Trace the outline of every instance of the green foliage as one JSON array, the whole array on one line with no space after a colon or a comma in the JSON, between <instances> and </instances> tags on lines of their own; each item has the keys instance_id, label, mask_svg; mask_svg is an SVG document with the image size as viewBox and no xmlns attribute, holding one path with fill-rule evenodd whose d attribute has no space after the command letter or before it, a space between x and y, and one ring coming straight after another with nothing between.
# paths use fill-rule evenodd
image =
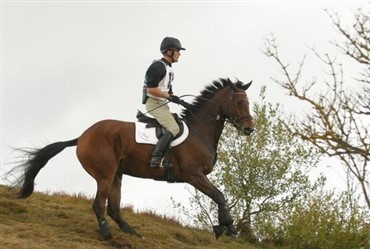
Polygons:
<instances>
[{"instance_id":1,"label":"green foliage","mask_svg":"<svg viewBox=\"0 0 370 249\"><path fill-rule=\"evenodd\" d=\"M350 201L348 193L343 193L337 197L332 193L318 192L310 195L307 199L302 199L294 204L291 209L287 209L279 213L277 217L261 216L257 219L258 226L261 233L262 238L280 246L281 248L308 249L331 249L364 248L369 248L370 244L370 227L366 222L368 215L363 209L359 208L357 204Z\"/></svg>"}]
</instances>

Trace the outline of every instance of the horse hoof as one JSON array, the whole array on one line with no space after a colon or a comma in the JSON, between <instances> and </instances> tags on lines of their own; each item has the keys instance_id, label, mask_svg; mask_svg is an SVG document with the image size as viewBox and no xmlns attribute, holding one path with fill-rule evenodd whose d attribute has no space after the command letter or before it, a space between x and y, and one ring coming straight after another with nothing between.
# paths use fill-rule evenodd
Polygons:
<instances>
[{"instance_id":1,"label":"horse hoof","mask_svg":"<svg viewBox=\"0 0 370 249\"><path fill-rule=\"evenodd\" d=\"M219 225L217 226L213 226L213 229L217 240L222 234L223 234L225 229L224 230L224 226Z\"/></svg>"},{"instance_id":2,"label":"horse hoof","mask_svg":"<svg viewBox=\"0 0 370 249\"><path fill-rule=\"evenodd\" d=\"M143 236L142 236L138 233L135 231L129 233L133 235L134 235L140 238L143 238Z\"/></svg>"},{"instance_id":3,"label":"horse hoof","mask_svg":"<svg viewBox=\"0 0 370 249\"><path fill-rule=\"evenodd\" d=\"M135 235L137 236L141 239L145 238L141 235L139 234L138 234Z\"/></svg>"},{"instance_id":4,"label":"horse hoof","mask_svg":"<svg viewBox=\"0 0 370 249\"><path fill-rule=\"evenodd\" d=\"M228 238L235 239L239 238L238 237L238 234L237 233L233 233L231 234L227 234Z\"/></svg>"},{"instance_id":5,"label":"horse hoof","mask_svg":"<svg viewBox=\"0 0 370 249\"><path fill-rule=\"evenodd\" d=\"M111 233L110 232L106 233L108 232L102 233L101 231L101 234L103 238L103 239L107 241L112 239L113 237Z\"/></svg>"},{"instance_id":6,"label":"horse hoof","mask_svg":"<svg viewBox=\"0 0 370 249\"><path fill-rule=\"evenodd\" d=\"M120 227L121 231L125 232L126 233L130 233L128 234L139 236L137 237L142 238L142 236L138 233L137 233L135 229L130 226L127 222L122 222L124 223L121 223L119 227Z\"/></svg>"},{"instance_id":7,"label":"horse hoof","mask_svg":"<svg viewBox=\"0 0 370 249\"><path fill-rule=\"evenodd\" d=\"M228 237L233 239L238 238L238 234L234 226L233 225L229 225L227 228L226 234Z\"/></svg>"},{"instance_id":8,"label":"horse hoof","mask_svg":"<svg viewBox=\"0 0 370 249\"><path fill-rule=\"evenodd\" d=\"M103 239L106 240L111 240L113 237L111 233L109 228L107 227L102 227L104 228L100 229L100 233Z\"/></svg>"}]
</instances>

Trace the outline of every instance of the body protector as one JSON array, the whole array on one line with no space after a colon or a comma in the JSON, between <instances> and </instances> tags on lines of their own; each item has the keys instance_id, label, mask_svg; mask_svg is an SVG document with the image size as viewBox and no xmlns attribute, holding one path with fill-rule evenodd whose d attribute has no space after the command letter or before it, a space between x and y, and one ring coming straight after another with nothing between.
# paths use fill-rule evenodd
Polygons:
<instances>
[{"instance_id":1,"label":"body protector","mask_svg":"<svg viewBox=\"0 0 370 249\"><path fill-rule=\"evenodd\" d=\"M158 86L161 90L163 92L172 92L172 87L171 83L173 82L174 78L174 74L170 65L168 64L167 64L161 60L154 60L152 64L152 65L155 63L162 63L165 68L166 71L164 76L160 81L158 84ZM166 99L162 98L159 98L148 93L147 92L148 85L147 84L147 74L145 77L143 90L143 94L142 103L145 104L148 97L150 97L162 100L164 101Z\"/></svg>"}]
</instances>

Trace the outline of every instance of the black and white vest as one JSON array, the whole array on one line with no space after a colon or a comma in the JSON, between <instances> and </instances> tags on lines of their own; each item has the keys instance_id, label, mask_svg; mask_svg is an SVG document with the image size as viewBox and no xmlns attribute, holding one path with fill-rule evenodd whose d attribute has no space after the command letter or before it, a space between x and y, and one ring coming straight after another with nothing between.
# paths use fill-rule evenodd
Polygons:
<instances>
[{"instance_id":1,"label":"black and white vest","mask_svg":"<svg viewBox=\"0 0 370 249\"><path fill-rule=\"evenodd\" d=\"M154 63L158 61L159 61L164 64L164 65L166 69L166 73L162 80L158 83L158 87L160 88L162 92L169 92L171 89L171 83L173 82L174 78L174 73L172 70L171 66L167 64L161 60L156 60L152 62ZM154 98L162 100L164 100L164 98L159 98L148 93L147 94L148 96Z\"/></svg>"}]
</instances>

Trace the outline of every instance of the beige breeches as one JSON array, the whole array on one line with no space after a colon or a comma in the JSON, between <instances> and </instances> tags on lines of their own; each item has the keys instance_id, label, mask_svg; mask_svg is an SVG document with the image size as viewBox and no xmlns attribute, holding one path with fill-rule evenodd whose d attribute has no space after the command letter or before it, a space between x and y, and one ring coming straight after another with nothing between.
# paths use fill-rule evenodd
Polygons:
<instances>
[{"instance_id":1,"label":"beige breeches","mask_svg":"<svg viewBox=\"0 0 370 249\"><path fill-rule=\"evenodd\" d=\"M165 102L161 100L149 97L147 100L146 104L146 109L152 116L156 118L156 119L166 130L170 132L175 136L179 133L180 129L173 116L169 109L168 105L163 103L165 103Z\"/></svg>"}]
</instances>

